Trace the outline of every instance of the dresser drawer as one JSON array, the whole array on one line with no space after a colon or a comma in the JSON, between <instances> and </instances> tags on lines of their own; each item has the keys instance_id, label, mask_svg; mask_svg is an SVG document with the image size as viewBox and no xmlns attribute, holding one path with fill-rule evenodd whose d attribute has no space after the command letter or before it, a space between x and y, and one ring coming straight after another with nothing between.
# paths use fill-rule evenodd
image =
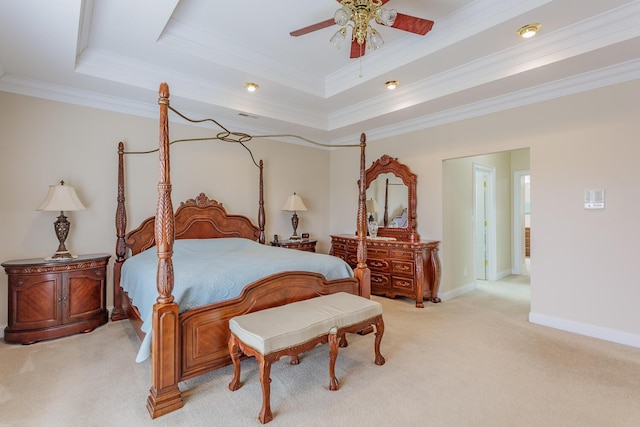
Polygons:
<instances>
[{"instance_id":1,"label":"dresser drawer","mask_svg":"<svg viewBox=\"0 0 640 427\"><path fill-rule=\"evenodd\" d=\"M389 252L387 248L384 248L372 246L367 246L367 259L371 258L371 259L375 258L379 259L383 258L387 258L389 256Z\"/></svg>"},{"instance_id":2,"label":"dresser drawer","mask_svg":"<svg viewBox=\"0 0 640 427\"><path fill-rule=\"evenodd\" d=\"M353 268L355 268L357 265L357 255L354 253L350 253L343 259Z\"/></svg>"},{"instance_id":3,"label":"dresser drawer","mask_svg":"<svg viewBox=\"0 0 640 427\"><path fill-rule=\"evenodd\" d=\"M373 272L371 274L371 284L372 288L389 288L390 278L388 275L380 274Z\"/></svg>"},{"instance_id":4,"label":"dresser drawer","mask_svg":"<svg viewBox=\"0 0 640 427\"><path fill-rule=\"evenodd\" d=\"M392 276L391 279L391 284L393 289L408 291L412 291L415 287L415 283L413 278L408 277Z\"/></svg>"},{"instance_id":5,"label":"dresser drawer","mask_svg":"<svg viewBox=\"0 0 640 427\"><path fill-rule=\"evenodd\" d=\"M367 262L368 267L370 268L372 272L374 271L388 273L390 272L390 266L388 261L386 260L377 259L373 258L375 259L368 259Z\"/></svg>"},{"instance_id":6,"label":"dresser drawer","mask_svg":"<svg viewBox=\"0 0 640 427\"><path fill-rule=\"evenodd\" d=\"M341 252L346 253L348 248L348 244L345 242L338 240L336 240L332 242L332 247L334 252L343 251Z\"/></svg>"},{"instance_id":7,"label":"dresser drawer","mask_svg":"<svg viewBox=\"0 0 640 427\"><path fill-rule=\"evenodd\" d=\"M393 259L391 262L391 274L399 274L413 276L414 274L414 263L411 261L405 261Z\"/></svg>"},{"instance_id":8,"label":"dresser drawer","mask_svg":"<svg viewBox=\"0 0 640 427\"><path fill-rule=\"evenodd\" d=\"M412 260L414 256L414 252L413 251L409 249L395 248L391 248L390 251L390 256L393 258L400 258Z\"/></svg>"}]
</instances>

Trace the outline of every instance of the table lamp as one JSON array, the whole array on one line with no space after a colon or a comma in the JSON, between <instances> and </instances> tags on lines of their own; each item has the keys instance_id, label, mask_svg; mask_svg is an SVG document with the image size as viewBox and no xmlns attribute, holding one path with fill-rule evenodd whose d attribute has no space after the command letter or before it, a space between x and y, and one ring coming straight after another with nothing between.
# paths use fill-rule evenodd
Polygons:
<instances>
[{"instance_id":1,"label":"table lamp","mask_svg":"<svg viewBox=\"0 0 640 427\"><path fill-rule=\"evenodd\" d=\"M65 241L69 232L70 224L63 211L72 211L83 210L86 209L79 199L74 188L64 184L64 181L60 181L60 184L49 186L49 190L45 200L37 210L42 211L60 211L60 215L54 223L54 229L59 242L59 247L51 259L68 259L73 257L69 251L65 248Z\"/></svg>"},{"instance_id":2,"label":"table lamp","mask_svg":"<svg viewBox=\"0 0 640 427\"><path fill-rule=\"evenodd\" d=\"M366 209L369 214L368 219L369 222L375 221L374 220L373 212L377 213L378 209L377 201L372 198L366 200Z\"/></svg>"},{"instance_id":3,"label":"table lamp","mask_svg":"<svg viewBox=\"0 0 640 427\"><path fill-rule=\"evenodd\" d=\"M297 211L308 211L302 200L300 196L298 196L294 191L293 195L288 196L287 200L280 210L285 211L293 211L292 220L293 234L290 238L290 240L299 240L300 238L297 234L298 220Z\"/></svg>"}]
</instances>

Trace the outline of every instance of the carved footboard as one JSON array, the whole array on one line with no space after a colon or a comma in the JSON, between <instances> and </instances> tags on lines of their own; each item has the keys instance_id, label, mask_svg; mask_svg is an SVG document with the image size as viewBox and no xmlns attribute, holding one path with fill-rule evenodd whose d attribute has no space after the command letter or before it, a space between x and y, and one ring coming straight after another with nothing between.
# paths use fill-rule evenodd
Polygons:
<instances>
[{"instance_id":1,"label":"carved footboard","mask_svg":"<svg viewBox=\"0 0 640 427\"><path fill-rule=\"evenodd\" d=\"M233 300L209 305L188 311L180 315L181 358L180 367L180 381L190 378L227 365L231 363L227 345L229 337L228 321L235 316L267 308L338 292L346 292L359 295L360 291L358 279L351 278L328 281L319 273L299 272L284 272L267 277L247 286L239 297Z\"/></svg>"}]
</instances>

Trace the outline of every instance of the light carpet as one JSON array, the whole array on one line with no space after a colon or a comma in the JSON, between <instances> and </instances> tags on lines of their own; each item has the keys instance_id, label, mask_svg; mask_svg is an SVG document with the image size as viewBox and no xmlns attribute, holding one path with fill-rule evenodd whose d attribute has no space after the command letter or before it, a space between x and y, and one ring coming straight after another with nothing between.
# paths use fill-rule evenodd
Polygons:
<instances>
[{"instance_id":1,"label":"light carpet","mask_svg":"<svg viewBox=\"0 0 640 427\"><path fill-rule=\"evenodd\" d=\"M640 349L581 336L528 323L529 289L526 276L513 276L502 282L481 282L477 290L440 304L426 303L425 309L416 309L412 300L372 297L383 305L386 328L381 348L387 362L382 366L374 365L373 336L349 335L349 347L341 349L335 366L341 389L329 392L328 347L324 345L302 355L300 366L290 366L286 358L272 365L271 403L274 419L269 426L494 426L585 426L630 427L640 425ZM242 388L233 393L227 388L233 374L231 365L181 384L185 407L152 421L144 407L150 384L150 362L134 363L139 340L127 321L106 324L92 332L26 346L0 344L0 426L244 426L261 425L257 419L262 400L257 364L253 358L242 362Z\"/></svg>"}]
</instances>

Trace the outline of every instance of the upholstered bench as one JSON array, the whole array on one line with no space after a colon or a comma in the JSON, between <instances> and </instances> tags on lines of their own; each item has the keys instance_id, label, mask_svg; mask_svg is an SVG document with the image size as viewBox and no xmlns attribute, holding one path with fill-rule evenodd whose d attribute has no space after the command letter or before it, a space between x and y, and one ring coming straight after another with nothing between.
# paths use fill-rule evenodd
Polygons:
<instances>
[{"instance_id":1,"label":"upholstered bench","mask_svg":"<svg viewBox=\"0 0 640 427\"><path fill-rule=\"evenodd\" d=\"M347 346L346 333L360 332L375 324L375 336L374 347L376 364L381 365L386 362L380 351L380 345L384 330L381 305L377 302L351 294L342 292L309 299L234 317L229 322L230 331L229 350L234 366L234 376L229 385L230 390L234 391L240 388L240 357L242 353L256 358L260 367L260 378L263 396L262 408L258 418L262 424L271 421L273 417L270 406L270 374L271 364L284 356L291 356L291 364L299 364L298 355L328 341L330 345L329 369L330 381L330 390L338 390L338 381L335 375L335 365L339 346Z\"/></svg>"}]
</instances>

